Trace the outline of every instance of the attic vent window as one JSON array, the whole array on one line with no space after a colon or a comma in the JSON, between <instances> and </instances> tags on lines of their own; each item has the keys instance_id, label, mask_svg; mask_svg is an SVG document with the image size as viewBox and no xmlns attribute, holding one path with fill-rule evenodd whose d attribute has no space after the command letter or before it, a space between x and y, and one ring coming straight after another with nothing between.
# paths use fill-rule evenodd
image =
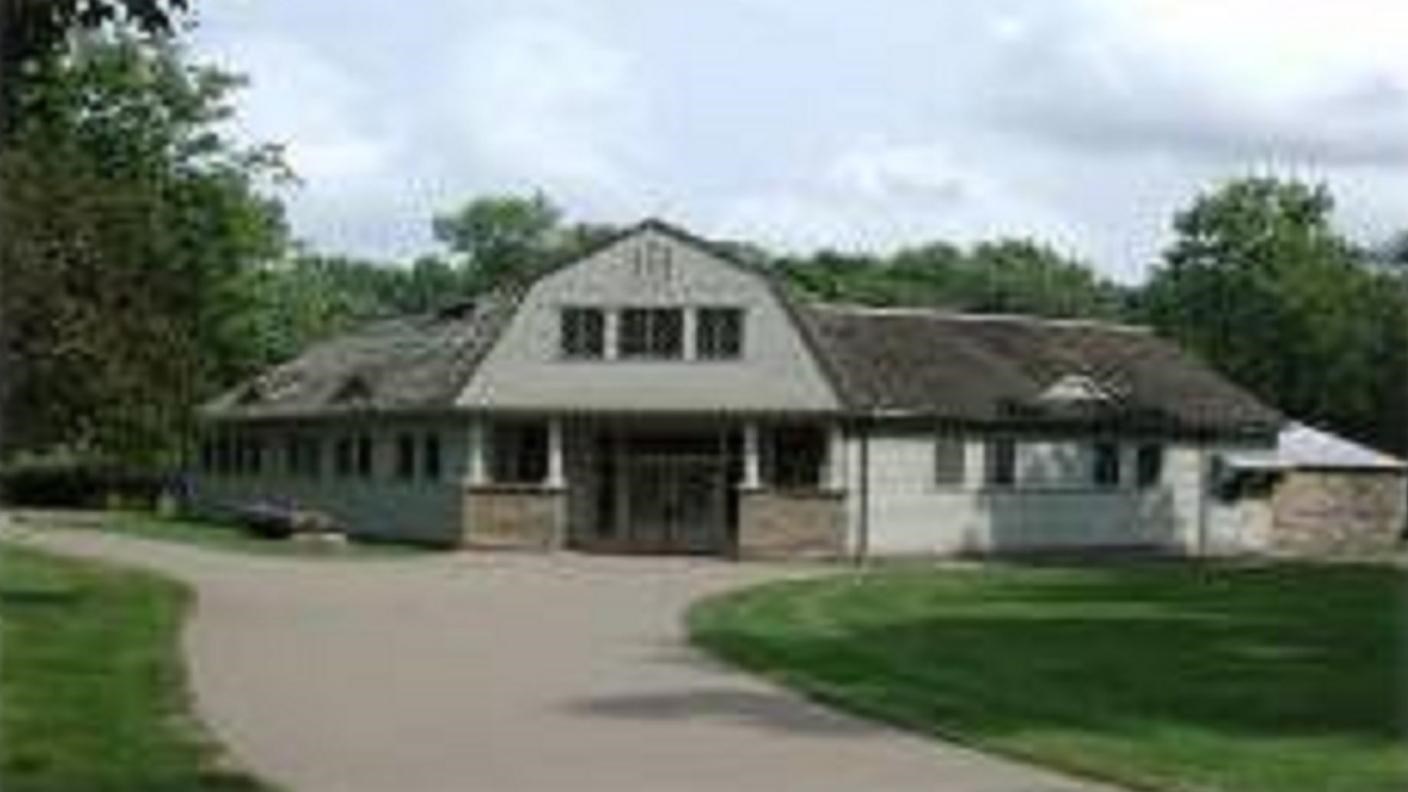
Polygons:
<instances>
[{"instance_id":1,"label":"attic vent window","mask_svg":"<svg viewBox=\"0 0 1408 792\"><path fill-rule=\"evenodd\" d=\"M1044 401L1065 402L1101 402L1110 400L1110 394L1089 376L1076 374L1063 376L1045 390L1039 398Z\"/></svg>"},{"instance_id":2,"label":"attic vent window","mask_svg":"<svg viewBox=\"0 0 1408 792\"><path fill-rule=\"evenodd\" d=\"M650 285L661 286L670 282L674 276L672 251L668 244L654 240L647 240L635 246L630 255L634 279Z\"/></svg>"}]
</instances>

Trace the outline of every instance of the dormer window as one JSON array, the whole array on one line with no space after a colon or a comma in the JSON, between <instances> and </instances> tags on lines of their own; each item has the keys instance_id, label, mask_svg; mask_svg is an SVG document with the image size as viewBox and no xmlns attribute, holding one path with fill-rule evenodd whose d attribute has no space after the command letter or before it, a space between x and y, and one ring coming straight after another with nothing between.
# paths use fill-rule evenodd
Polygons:
<instances>
[{"instance_id":1,"label":"dormer window","mask_svg":"<svg viewBox=\"0 0 1408 792\"><path fill-rule=\"evenodd\" d=\"M585 307L567 307L562 310L560 330L560 349L563 357L574 359L601 359L605 352L605 316L602 309Z\"/></svg>"},{"instance_id":2,"label":"dormer window","mask_svg":"<svg viewBox=\"0 0 1408 792\"><path fill-rule=\"evenodd\" d=\"M1111 400L1110 394L1091 377L1081 374L1071 374L1062 377L1049 386L1040 396L1041 401L1062 402L1102 402Z\"/></svg>"},{"instance_id":3,"label":"dormer window","mask_svg":"<svg viewBox=\"0 0 1408 792\"><path fill-rule=\"evenodd\" d=\"M743 312L740 308L720 307L706 307L698 309L696 327L695 348L696 358L703 360L733 360L742 357L744 338Z\"/></svg>"},{"instance_id":4,"label":"dormer window","mask_svg":"<svg viewBox=\"0 0 1408 792\"><path fill-rule=\"evenodd\" d=\"M618 356L622 358L678 359L684 356L684 325L683 310L679 308L626 308L621 311L618 346Z\"/></svg>"},{"instance_id":5,"label":"dormer window","mask_svg":"<svg viewBox=\"0 0 1408 792\"><path fill-rule=\"evenodd\" d=\"M353 374L345 379L334 394L331 400L334 403L354 402L367 401L372 395L372 390L370 385L364 377L358 374Z\"/></svg>"}]
</instances>

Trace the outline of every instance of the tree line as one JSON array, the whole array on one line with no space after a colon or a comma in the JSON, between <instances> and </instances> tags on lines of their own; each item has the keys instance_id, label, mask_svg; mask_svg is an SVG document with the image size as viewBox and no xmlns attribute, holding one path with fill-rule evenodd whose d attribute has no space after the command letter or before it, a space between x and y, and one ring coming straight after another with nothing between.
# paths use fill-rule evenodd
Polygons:
<instances>
[{"instance_id":1,"label":"tree line","mask_svg":"<svg viewBox=\"0 0 1408 792\"><path fill-rule=\"evenodd\" d=\"M297 241L286 224L278 191L293 178L276 146L242 144L226 133L242 78L195 62L180 42L186 2L152 0L0 0L0 76L0 399L0 461L43 453L145 466L177 466L189 452L195 403L314 342L376 316L422 312L532 274L592 247L618 230L607 224L567 222L561 209L545 194L478 196L427 220L439 249L404 263L320 253ZM882 254L832 251L779 255L747 242L724 243L736 254L772 271L799 294L821 300L1146 323L1179 342L1283 412L1399 453L1408 452L1408 231L1374 249L1356 246L1335 229L1333 195L1323 186L1290 179L1247 178L1212 186L1172 218L1173 239L1142 285L1117 285L1080 259L1032 239L1000 239L962 246L939 240Z\"/></svg>"}]
</instances>

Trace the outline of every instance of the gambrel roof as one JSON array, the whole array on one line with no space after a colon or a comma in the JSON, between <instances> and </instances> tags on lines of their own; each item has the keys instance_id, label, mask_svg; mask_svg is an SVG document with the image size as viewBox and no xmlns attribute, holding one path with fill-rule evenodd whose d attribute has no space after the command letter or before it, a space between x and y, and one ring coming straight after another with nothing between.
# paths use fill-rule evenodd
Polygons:
<instances>
[{"instance_id":1,"label":"gambrel roof","mask_svg":"<svg viewBox=\"0 0 1408 792\"><path fill-rule=\"evenodd\" d=\"M1114 425L1161 431L1273 434L1282 421L1279 415L1171 343L1142 328L1095 322L973 315L927 310L866 308L811 304L793 298L764 269L736 258L728 250L653 219L608 240L597 251L644 229L665 233L767 279L828 376L844 413L857 416L908 416L955 422L1013 426ZM208 402L201 412L213 419L297 418L358 412L449 412L514 313L531 284L518 284L432 314L383 320L310 347L301 355ZM1098 399L1052 399L1049 394L1068 391L1074 381L1102 396Z\"/></svg>"}]
</instances>

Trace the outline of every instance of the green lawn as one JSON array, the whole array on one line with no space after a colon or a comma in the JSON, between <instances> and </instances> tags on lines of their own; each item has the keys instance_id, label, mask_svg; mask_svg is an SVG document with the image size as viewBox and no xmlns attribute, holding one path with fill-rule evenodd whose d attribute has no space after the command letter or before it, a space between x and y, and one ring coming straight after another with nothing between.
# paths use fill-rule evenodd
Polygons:
<instances>
[{"instance_id":1,"label":"green lawn","mask_svg":"<svg viewBox=\"0 0 1408 792\"><path fill-rule=\"evenodd\" d=\"M253 554L295 556L302 558L394 558L433 552L434 548L422 545L384 542L350 541L343 543L330 543L261 538L233 525L187 519L168 518L141 512L46 513L41 511L22 513L15 522L43 527L49 526L98 530L149 539L184 543Z\"/></svg>"},{"instance_id":2,"label":"green lawn","mask_svg":"<svg viewBox=\"0 0 1408 792\"><path fill-rule=\"evenodd\" d=\"M219 766L217 750L190 714L178 639L188 594L179 584L145 574L59 558L0 544L0 787L7 792L97 790L141 790L154 792L267 789L249 776Z\"/></svg>"},{"instance_id":3,"label":"green lawn","mask_svg":"<svg viewBox=\"0 0 1408 792\"><path fill-rule=\"evenodd\" d=\"M1153 563L1083 568L1004 565L962 569L903 568L764 586L703 601L688 616L693 639L708 650L824 701L895 724L1080 773L1150 789L1321 791L1408 790L1408 570L1384 566L1197 566Z\"/></svg>"}]
</instances>

